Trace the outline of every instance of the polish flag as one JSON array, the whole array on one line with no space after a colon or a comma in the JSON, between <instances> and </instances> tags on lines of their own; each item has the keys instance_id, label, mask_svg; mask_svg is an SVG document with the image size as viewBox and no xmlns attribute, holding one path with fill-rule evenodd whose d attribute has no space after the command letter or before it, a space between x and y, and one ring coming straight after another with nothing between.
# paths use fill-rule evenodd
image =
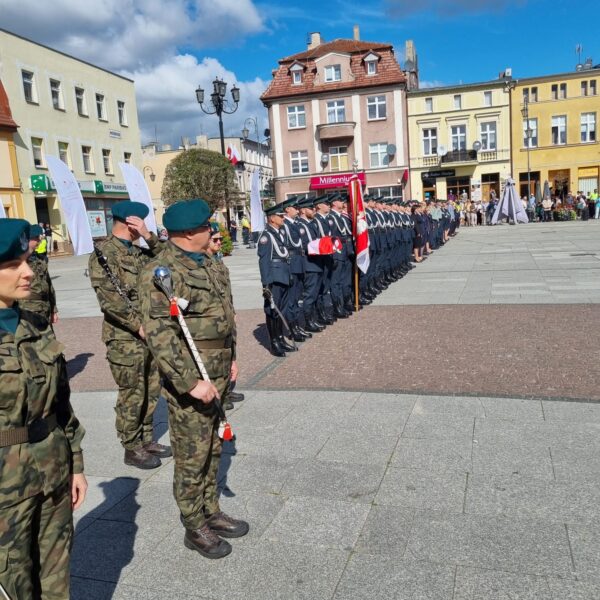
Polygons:
<instances>
[{"instance_id":1,"label":"polish flag","mask_svg":"<svg viewBox=\"0 0 600 600\"><path fill-rule=\"evenodd\" d=\"M308 255L330 255L341 252L341 242L339 238L333 238L330 236L327 236L313 240L307 244Z\"/></svg>"},{"instance_id":2,"label":"polish flag","mask_svg":"<svg viewBox=\"0 0 600 600\"><path fill-rule=\"evenodd\" d=\"M356 262L358 268L365 274L368 270L370 261L369 252L369 237L361 183L357 175L353 175L349 184L349 210L353 226L353 237L355 242Z\"/></svg>"},{"instance_id":3,"label":"polish flag","mask_svg":"<svg viewBox=\"0 0 600 600\"><path fill-rule=\"evenodd\" d=\"M231 144L229 144L226 153L226 155L229 160L232 164L234 167L241 159L241 157L235 145Z\"/></svg>"}]
</instances>

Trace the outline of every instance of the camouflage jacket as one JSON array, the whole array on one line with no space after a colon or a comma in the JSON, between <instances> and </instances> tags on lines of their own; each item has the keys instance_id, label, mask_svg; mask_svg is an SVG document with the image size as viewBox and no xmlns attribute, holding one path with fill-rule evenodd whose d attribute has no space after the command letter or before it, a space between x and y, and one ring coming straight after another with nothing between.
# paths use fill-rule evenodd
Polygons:
<instances>
[{"instance_id":1,"label":"camouflage jacket","mask_svg":"<svg viewBox=\"0 0 600 600\"><path fill-rule=\"evenodd\" d=\"M123 297L119 294L93 252L89 260L89 270L91 283L96 293L101 310L104 315L102 338L105 343L114 340L127 340L137 336L142 320L139 309L138 278L140 272L144 265L161 250L163 245L158 240L157 236L153 234L148 243L149 249L143 249L135 245L129 248L113 235L109 236L99 247L106 258L110 268L120 283L122 289L131 302L132 307L129 307Z\"/></svg>"},{"instance_id":2,"label":"camouflage jacket","mask_svg":"<svg viewBox=\"0 0 600 600\"><path fill-rule=\"evenodd\" d=\"M230 340L231 354L235 358L234 313L230 292L220 281L212 258L206 256L202 267L172 243L168 241L159 258L148 263L142 271L139 282L139 290L143 322L147 343L163 375L179 394L184 394L194 387L200 377L176 317L171 317L169 301L161 290L157 288L153 280L154 270L159 266L168 267L172 273L174 296L185 299L190 303L183 314L210 377L228 377L231 364L223 359L223 353L207 351L202 342L222 340Z\"/></svg>"},{"instance_id":3,"label":"camouflage jacket","mask_svg":"<svg viewBox=\"0 0 600 600\"><path fill-rule=\"evenodd\" d=\"M46 259L34 253L33 252L27 262L35 274L31 283L31 295L25 300L19 302L20 307L41 315L50 322L53 313L56 312L56 297L52 282L48 270L48 263Z\"/></svg>"},{"instance_id":4,"label":"camouflage jacket","mask_svg":"<svg viewBox=\"0 0 600 600\"><path fill-rule=\"evenodd\" d=\"M85 431L76 418L70 403L70 393L62 345L56 339L47 321L35 313L22 309L20 321L15 334L0 330L0 429L4 430L26 426L34 420L56 414L59 426L44 441L20 444L0 448L0 508L6 507L42 492L47 495L67 479L70 473L83 473L83 462L81 444Z\"/></svg>"}]
</instances>

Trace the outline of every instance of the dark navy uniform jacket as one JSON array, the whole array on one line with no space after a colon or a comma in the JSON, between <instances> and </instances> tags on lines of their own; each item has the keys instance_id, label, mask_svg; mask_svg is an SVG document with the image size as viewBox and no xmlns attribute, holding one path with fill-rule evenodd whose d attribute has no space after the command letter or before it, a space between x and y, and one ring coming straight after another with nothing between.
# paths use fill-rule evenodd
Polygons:
<instances>
[{"instance_id":1,"label":"dark navy uniform jacket","mask_svg":"<svg viewBox=\"0 0 600 600\"><path fill-rule=\"evenodd\" d=\"M285 216L282 228L285 232L284 241L285 245L288 250L290 257L290 263L291 273L296 274L302 274L305 272L304 257L304 250L298 222Z\"/></svg>"},{"instance_id":2,"label":"dark navy uniform jacket","mask_svg":"<svg viewBox=\"0 0 600 600\"><path fill-rule=\"evenodd\" d=\"M258 244L259 267L262 285L267 286L274 283L278 283L284 285L289 285L291 279L290 260L289 253L281 236L280 231L270 225L268 225L261 235Z\"/></svg>"},{"instance_id":3,"label":"dark navy uniform jacket","mask_svg":"<svg viewBox=\"0 0 600 600\"><path fill-rule=\"evenodd\" d=\"M298 219L298 229L301 236L303 251L304 249L304 269L306 273L313 272L320 273L324 270L319 262L318 256L309 256L307 248L309 242L322 237L314 219L310 220L310 221L302 217Z\"/></svg>"},{"instance_id":4,"label":"dark navy uniform jacket","mask_svg":"<svg viewBox=\"0 0 600 600\"><path fill-rule=\"evenodd\" d=\"M333 210L329 213L330 221L332 222L331 229L331 233L332 237L340 239L342 247L340 253L336 252L333 256L334 260L346 260L348 256L348 243L351 242L351 235L347 229L346 223L342 214Z\"/></svg>"}]
</instances>

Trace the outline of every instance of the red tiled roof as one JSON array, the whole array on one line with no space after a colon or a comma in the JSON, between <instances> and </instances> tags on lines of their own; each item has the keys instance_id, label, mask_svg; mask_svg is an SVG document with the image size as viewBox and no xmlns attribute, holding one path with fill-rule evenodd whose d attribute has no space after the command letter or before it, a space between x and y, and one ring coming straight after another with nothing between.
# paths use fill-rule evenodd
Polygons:
<instances>
[{"instance_id":1,"label":"red tiled roof","mask_svg":"<svg viewBox=\"0 0 600 600\"><path fill-rule=\"evenodd\" d=\"M3 85L0 80L0 127L3 128L13 129L16 130L18 126L13 119L7 95Z\"/></svg>"},{"instance_id":2,"label":"red tiled roof","mask_svg":"<svg viewBox=\"0 0 600 600\"><path fill-rule=\"evenodd\" d=\"M405 83L406 79L393 53L393 47L389 44L375 43L340 39L328 43L324 43L310 50L290 56L279 61L279 66L273 73L273 78L268 87L261 97L262 102L267 102L274 99L350 89ZM324 83L320 81L315 82L316 71L315 60L332 52L342 52L350 54L350 66L353 77L351 81L345 81L334 83ZM368 76L362 59L371 51L375 52L381 57L378 63L377 74ZM289 68L295 62L305 63L306 68L302 78L302 84L292 84Z\"/></svg>"}]
</instances>

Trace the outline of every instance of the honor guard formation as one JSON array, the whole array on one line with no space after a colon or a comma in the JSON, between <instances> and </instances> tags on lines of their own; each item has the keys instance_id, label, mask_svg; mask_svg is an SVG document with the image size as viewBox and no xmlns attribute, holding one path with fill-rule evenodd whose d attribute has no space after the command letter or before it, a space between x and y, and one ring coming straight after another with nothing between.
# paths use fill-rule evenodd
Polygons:
<instances>
[{"instance_id":1,"label":"honor guard formation","mask_svg":"<svg viewBox=\"0 0 600 600\"><path fill-rule=\"evenodd\" d=\"M358 271L358 299L356 291L354 268L355 250L352 219L348 212L348 199L344 193L334 193L316 197L294 196L265 210L267 224L258 241L259 270L263 288L264 308L271 353L279 358L297 349L296 343L301 343L340 319L348 318L356 309L369 304L392 283L400 279L434 250L440 247L455 235L460 224L460 217L453 202L435 201L426 203L406 202L366 195L364 199L369 241L369 267L366 273Z\"/></svg>"}]
</instances>

